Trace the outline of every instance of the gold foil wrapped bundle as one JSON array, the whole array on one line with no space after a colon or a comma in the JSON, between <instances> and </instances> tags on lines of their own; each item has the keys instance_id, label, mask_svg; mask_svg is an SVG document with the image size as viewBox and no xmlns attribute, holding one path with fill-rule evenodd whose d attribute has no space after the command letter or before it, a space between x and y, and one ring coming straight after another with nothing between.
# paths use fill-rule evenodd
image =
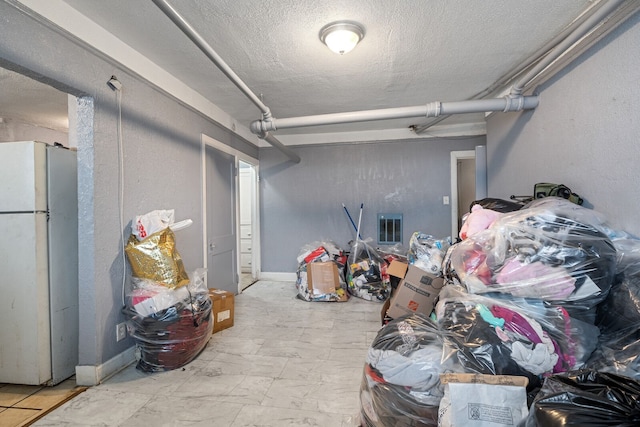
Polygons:
<instances>
[{"instance_id":1,"label":"gold foil wrapped bundle","mask_svg":"<svg viewBox=\"0 0 640 427\"><path fill-rule=\"evenodd\" d=\"M175 246L175 236L173 232L170 228L166 228L149 236L140 242L133 234L130 237L125 250L133 272L133 276L154 281L171 289L179 288L189 283L189 278L184 268L183 262Z\"/></svg>"}]
</instances>

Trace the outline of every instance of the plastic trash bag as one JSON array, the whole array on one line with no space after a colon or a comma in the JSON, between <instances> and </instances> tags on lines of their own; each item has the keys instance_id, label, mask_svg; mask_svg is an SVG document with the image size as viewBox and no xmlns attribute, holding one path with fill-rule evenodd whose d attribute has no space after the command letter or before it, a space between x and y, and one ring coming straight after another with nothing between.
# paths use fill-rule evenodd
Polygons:
<instances>
[{"instance_id":1,"label":"plastic trash bag","mask_svg":"<svg viewBox=\"0 0 640 427\"><path fill-rule=\"evenodd\" d=\"M478 294L496 292L524 298L536 298L555 304L560 304L575 317L593 323L595 319L596 306L606 298L614 279L617 255L615 247L603 230L604 220L599 214L560 198L550 197L534 201L519 211L503 214L486 229L453 246L447 257L447 271L444 276L454 276L469 292Z\"/></svg>"},{"instance_id":2,"label":"plastic trash bag","mask_svg":"<svg viewBox=\"0 0 640 427\"><path fill-rule=\"evenodd\" d=\"M591 370L583 370L553 376L546 378L543 386L530 409L529 415L524 422L520 423L520 427L607 426L615 426L628 427L640 425L640 383L630 378L609 373L603 373Z\"/></svg>"},{"instance_id":3,"label":"plastic trash bag","mask_svg":"<svg viewBox=\"0 0 640 427\"><path fill-rule=\"evenodd\" d=\"M172 370L183 366L192 361L204 348L208 342L213 330L212 303L203 279L205 269L200 269L193 273L194 281L184 287L176 289L167 289L158 295L162 296L158 301L166 302L171 298L175 301L173 305L152 310L142 315L138 305L148 303L150 308L149 298L142 300L140 294L135 291L148 290L153 287L146 281L134 283L134 288L130 293L123 312L127 319L127 329L136 344L138 362L137 369L148 372ZM168 294L174 294L173 298Z\"/></svg>"},{"instance_id":4,"label":"plastic trash bag","mask_svg":"<svg viewBox=\"0 0 640 427\"><path fill-rule=\"evenodd\" d=\"M432 274L437 276L441 274L444 256L451 243L449 239L437 239L432 236L422 232L414 232L410 239L410 246L408 254L409 263L414 265L419 268Z\"/></svg>"},{"instance_id":5,"label":"plastic trash bag","mask_svg":"<svg viewBox=\"0 0 640 427\"><path fill-rule=\"evenodd\" d=\"M335 244L327 241L328 242L317 242L303 246L297 258L298 266L296 273L296 288L298 292L297 297L305 301L344 302L348 300L347 288L344 276L344 270L346 261L346 257L341 249ZM309 264L318 262L330 262L335 264L338 272L338 283L331 288L325 289L314 287L309 283Z\"/></svg>"},{"instance_id":6,"label":"plastic trash bag","mask_svg":"<svg viewBox=\"0 0 640 427\"><path fill-rule=\"evenodd\" d=\"M601 334L598 347L587 364L588 367L599 371L615 373L640 380L640 240L625 239L624 241L614 241L618 254L617 279L605 301L598 306L598 312L596 324L601 330Z\"/></svg>"},{"instance_id":7,"label":"plastic trash bag","mask_svg":"<svg viewBox=\"0 0 640 427\"><path fill-rule=\"evenodd\" d=\"M473 205L477 204L481 205L485 209L489 209L495 211L504 213L516 211L520 210L524 205L513 201L509 201L501 199L493 198L485 198L478 200L474 201L470 204L469 211L470 212Z\"/></svg>"},{"instance_id":8,"label":"plastic trash bag","mask_svg":"<svg viewBox=\"0 0 640 427\"><path fill-rule=\"evenodd\" d=\"M429 318L421 314L393 319L379 331L368 352L360 390L361 418L364 426L436 426L438 421L438 408L444 393L444 389L440 382L440 373L451 372L456 367L452 359L442 364L442 340L436 324Z\"/></svg>"},{"instance_id":9,"label":"plastic trash bag","mask_svg":"<svg viewBox=\"0 0 640 427\"><path fill-rule=\"evenodd\" d=\"M436 308L436 317L446 345L446 358L453 357L468 372L484 374L525 376L529 379L529 391L539 385L540 377L581 368L595 349L599 332L596 326L571 317L565 309L544 304L540 301L496 295L492 298L485 296L469 294L459 287L448 285L441 290Z\"/></svg>"},{"instance_id":10,"label":"plastic trash bag","mask_svg":"<svg viewBox=\"0 0 640 427\"><path fill-rule=\"evenodd\" d=\"M352 246L348 259L346 273L348 290L351 295L370 301L383 302L387 299L390 293L390 283L382 278L382 267L386 262L375 249L366 242L358 239Z\"/></svg>"},{"instance_id":11,"label":"plastic trash bag","mask_svg":"<svg viewBox=\"0 0 640 427\"><path fill-rule=\"evenodd\" d=\"M132 234L125 248L125 252L131 266L133 276L138 278L151 280L172 289L180 287L189 283L189 278L185 270L182 259L176 247L174 232L169 228L165 228L155 233L140 241Z\"/></svg>"}]
</instances>

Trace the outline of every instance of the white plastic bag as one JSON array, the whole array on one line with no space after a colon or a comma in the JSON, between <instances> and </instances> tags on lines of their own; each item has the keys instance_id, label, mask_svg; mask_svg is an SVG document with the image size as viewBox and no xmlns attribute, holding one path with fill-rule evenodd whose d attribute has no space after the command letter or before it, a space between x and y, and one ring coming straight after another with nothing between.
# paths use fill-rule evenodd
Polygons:
<instances>
[{"instance_id":1,"label":"white plastic bag","mask_svg":"<svg viewBox=\"0 0 640 427\"><path fill-rule=\"evenodd\" d=\"M147 237L170 226L170 225L174 223L175 217L174 209L169 210L155 210L143 215L139 215L134 218L132 234L134 234L139 241L143 240Z\"/></svg>"}]
</instances>

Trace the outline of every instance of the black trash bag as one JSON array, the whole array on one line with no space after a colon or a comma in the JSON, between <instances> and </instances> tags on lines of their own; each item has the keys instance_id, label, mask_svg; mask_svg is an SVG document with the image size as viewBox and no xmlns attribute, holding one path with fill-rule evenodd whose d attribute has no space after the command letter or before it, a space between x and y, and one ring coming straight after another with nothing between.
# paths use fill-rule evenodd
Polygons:
<instances>
[{"instance_id":1,"label":"black trash bag","mask_svg":"<svg viewBox=\"0 0 640 427\"><path fill-rule=\"evenodd\" d=\"M445 390L440 382L440 374L447 372L462 372L461 367L451 359L442 361L442 338L435 322L421 313L395 318L380 329L367 354L360 391L361 419L364 427L382 427L393 426L412 427L437 426L439 405Z\"/></svg>"},{"instance_id":2,"label":"black trash bag","mask_svg":"<svg viewBox=\"0 0 640 427\"><path fill-rule=\"evenodd\" d=\"M615 426L628 427L640 425L640 383L630 378L610 373L604 373L591 370L581 370L547 377L530 410L528 417L518 425L521 427L590 426Z\"/></svg>"},{"instance_id":3,"label":"black trash bag","mask_svg":"<svg viewBox=\"0 0 640 427\"><path fill-rule=\"evenodd\" d=\"M619 274L607 298L598 307L596 324L601 330L598 347L588 362L587 367L603 372L610 372L640 380L640 275L637 254L623 253L619 259L627 258L627 265L618 265ZM640 248L640 241L634 244ZM636 258L634 262L628 263L632 258Z\"/></svg>"},{"instance_id":4,"label":"black trash bag","mask_svg":"<svg viewBox=\"0 0 640 427\"><path fill-rule=\"evenodd\" d=\"M494 198L484 198L479 200L474 201L470 204L469 211L470 213L472 207L476 204L481 205L484 209L488 209L499 212L504 213L512 212L520 210L524 205L521 203Z\"/></svg>"}]
</instances>

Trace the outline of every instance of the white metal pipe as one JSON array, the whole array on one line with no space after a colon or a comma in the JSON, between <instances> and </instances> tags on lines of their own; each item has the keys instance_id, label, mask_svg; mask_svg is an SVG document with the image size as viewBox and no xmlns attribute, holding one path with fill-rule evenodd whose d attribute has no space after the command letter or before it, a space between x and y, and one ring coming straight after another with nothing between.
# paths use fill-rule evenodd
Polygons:
<instances>
[{"instance_id":1,"label":"white metal pipe","mask_svg":"<svg viewBox=\"0 0 640 427\"><path fill-rule=\"evenodd\" d=\"M165 0L152 0L182 31L227 77L266 115L270 115L270 110L251 90L214 50L178 12Z\"/></svg>"},{"instance_id":2,"label":"white metal pipe","mask_svg":"<svg viewBox=\"0 0 640 427\"><path fill-rule=\"evenodd\" d=\"M299 163L302 159L292 150L284 145L272 135L268 133L265 133L263 139L273 146L278 149L286 155L291 160L296 163Z\"/></svg>"},{"instance_id":3,"label":"white metal pipe","mask_svg":"<svg viewBox=\"0 0 640 427\"><path fill-rule=\"evenodd\" d=\"M242 80L215 51L179 13L165 0L152 0L163 13L172 20L185 35L216 65L262 112L263 119L267 119L271 118L271 110L260 99ZM296 163L300 162L300 157L267 132L262 132L257 135L279 150Z\"/></svg>"},{"instance_id":4,"label":"white metal pipe","mask_svg":"<svg viewBox=\"0 0 640 427\"><path fill-rule=\"evenodd\" d=\"M610 0L596 11L583 22L562 41L553 48L546 57L537 64L511 87L511 94L516 95L521 95L526 85L564 53L573 45L597 26L601 22L624 2L624 0Z\"/></svg>"},{"instance_id":5,"label":"white metal pipe","mask_svg":"<svg viewBox=\"0 0 640 427\"><path fill-rule=\"evenodd\" d=\"M506 112L537 108L539 100L537 96L508 96L503 98L451 102L432 102L428 104L419 106L359 111L287 118L280 119L272 118L268 120L257 120L251 123L251 131L256 134L283 129L333 124L339 124L391 119L417 117L437 117L444 114L458 114L484 112L499 111Z\"/></svg>"}]
</instances>

